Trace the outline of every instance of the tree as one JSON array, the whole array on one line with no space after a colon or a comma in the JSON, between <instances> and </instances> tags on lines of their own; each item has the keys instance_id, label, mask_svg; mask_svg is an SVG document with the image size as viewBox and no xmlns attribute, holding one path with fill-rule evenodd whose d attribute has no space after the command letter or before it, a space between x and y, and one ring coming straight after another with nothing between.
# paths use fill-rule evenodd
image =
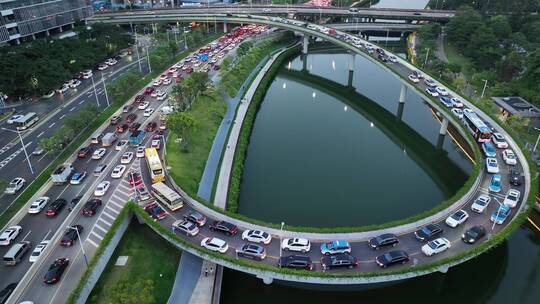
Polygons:
<instances>
[{"instance_id":1,"label":"tree","mask_svg":"<svg viewBox=\"0 0 540 304\"><path fill-rule=\"evenodd\" d=\"M106 297L105 304L154 304L155 300L153 295L154 289L154 284L153 280L149 279L138 281L133 282L132 280L123 279L115 284L112 288L108 288L105 292Z\"/></svg>"},{"instance_id":2,"label":"tree","mask_svg":"<svg viewBox=\"0 0 540 304\"><path fill-rule=\"evenodd\" d=\"M510 81L517 77L523 69L524 65L524 58L519 54L515 52L512 52L506 56L501 61L497 63L498 78L503 81Z\"/></svg>"},{"instance_id":3,"label":"tree","mask_svg":"<svg viewBox=\"0 0 540 304\"><path fill-rule=\"evenodd\" d=\"M246 41L239 45L237 52L237 54L240 58L241 57L247 54L253 45L253 42L249 41Z\"/></svg>"},{"instance_id":4,"label":"tree","mask_svg":"<svg viewBox=\"0 0 540 304\"><path fill-rule=\"evenodd\" d=\"M447 25L447 31L449 40L456 44L459 48L464 48L471 42L471 38L476 29L482 25L483 23L479 14L470 7L468 6L460 6L456 12L456 14Z\"/></svg>"},{"instance_id":5,"label":"tree","mask_svg":"<svg viewBox=\"0 0 540 304\"><path fill-rule=\"evenodd\" d=\"M497 43L497 40L490 27L483 25L476 29L471 37L471 41L468 43L464 53L471 57L476 66L483 68L487 68L492 67L493 63L499 59L501 54L500 49Z\"/></svg>"},{"instance_id":6,"label":"tree","mask_svg":"<svg viewBox=\"0 0 540 304\"><path fill-rule=\"evenodd\" d=\"M196 127L196 121L193 115L189 112L178 112L167 115L167 125L171 131L178 135L178 137L182 138L181 146L182 144L182 148L186 153L188 150L188 145L189 137L191 133Z\"/></svg>"},{"instance_id":7,"label":"tree","mask_svg":"<svg viewBox=\"0 0 540 304\"><path fill-rule=\"evenodd\" d=\"M496 37L500 40L506 39L512 31L511 27L506 16L498 15L490 18L488 22L488 26L492 29L492 31Z\"/></svg>"}]
</instances>

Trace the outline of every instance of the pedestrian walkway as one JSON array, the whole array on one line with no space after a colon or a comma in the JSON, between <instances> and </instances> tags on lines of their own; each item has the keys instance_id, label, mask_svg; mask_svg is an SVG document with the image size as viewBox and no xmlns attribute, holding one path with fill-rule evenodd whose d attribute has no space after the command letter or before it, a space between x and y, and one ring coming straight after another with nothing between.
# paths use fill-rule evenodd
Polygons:
<instances>
[{"instance_id":1,"label":"pedestrian walkway","mask_svg":"<svg viewBox=\"0 0 540 304\"><path fill-rule=\"evenodd\" d=\"M202 259L188 252L184 251L181 257L172 291L167 303L170 304L186 304L190 303L190 300L200 278L203 261Z\"/></svg>"},{"instance_id":2,"label":"pedestrian walkway","mask_svg":"<svg viewBox=\"0 0 540 304\"><path fill-rule=\"evenodd\" d=\"M203 261L202 265L202 269L198 280L195 289L194 289L190 299L189 304L210 304L212 303L214 284L216 276L216 264L208 261Z\"/></svg>"}]
</instances>

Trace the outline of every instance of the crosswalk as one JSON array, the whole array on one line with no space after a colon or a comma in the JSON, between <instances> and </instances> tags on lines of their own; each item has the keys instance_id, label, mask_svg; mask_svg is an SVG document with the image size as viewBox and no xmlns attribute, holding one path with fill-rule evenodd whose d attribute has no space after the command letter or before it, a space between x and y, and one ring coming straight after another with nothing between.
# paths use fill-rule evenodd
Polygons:
<instances>
[{"instance_id":1,"label":"crosswalk","mask_svg":"<svg viewBox=\"0 0 540 304\"><path fill-rule=\"evenodd\" d=\"M85 241L89 244L97 248L121 211L127 202L134 197L134 190L132 186L130 186L128 179L126 175L115 189L109 200L106 203L102 211ZM136 172L140 174L140 160L135 160L128 171Z\"/></svg>"}]
</instances>

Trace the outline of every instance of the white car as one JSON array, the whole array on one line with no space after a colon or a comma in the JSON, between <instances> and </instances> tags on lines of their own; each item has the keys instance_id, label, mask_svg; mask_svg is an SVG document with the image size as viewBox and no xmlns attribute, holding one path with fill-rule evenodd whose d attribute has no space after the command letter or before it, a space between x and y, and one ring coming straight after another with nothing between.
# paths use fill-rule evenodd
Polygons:
<instances>
[{"instance_id":1,"label":"white car","mask_svg":"<svg viewBox=\"0 0 540 304\"><path fill-rule=\"evenodd\" d=\"M311 247L310 241L304 238L287 238L282 241L281 248L285 251L295 251L305 253L309 252Z\"/></svg>"},{"instance_id":2,"label":"white car","mask_svg":"<svg viewBox=\"0 0 540 304\"><path fill-rule=\"evenodd\" d=\"M177 71L177 70L176 66L174 66L168 69L168 73L173 73Z\"/></svg>"},{"instance_id":3,"label":"white car","mask_svg":"<svg viewBox=\"0 0 540 304\"><path fill-rule=\"evenodd\" d=\"M459 210L447 218L445 222L447 225L453 228L454 228L465 222L469 217L468 213L464 210Z\"/></svg>"},{"instance_id":4,"label":"white car","mask_svg":"<svg viewBox=\"0 0 540 304\"><path fill-rule=\"evenodd\" d=\"M458 108L460 108L464 107L464 105L462 101L458 98L457 98L453 97L455 98L451 98L451 102L452 101L454 106Z\"/></svg>"},{"instance_id":5,"label":"white car","mask_svg":"<svg viewBox=\"0 0 540 304\"><path fill-rule=\"evenodd\" d=\"M164 92L161 91L157 93L157 100L165 100L167 96L167 94L168 93Z\"/></svg>"},{"instance_id":6,"label":"white car","mask_svg":"<svg viewBox=\"0 0 540 304\"><path fill-rule=\"evenodd\" d=\"M162 85L168 85L172 83L170 82L172 82L170 78L165 78L167 79L164 79L162 83L164 84Z\"/></svg>"},{"instance_id":7,"label":"white car","mask_svg":"<svg viewBox=\"0 0 540 304\"><path fill-rule=\"evenodd\" d=\"M13 115L12 117L7 120L8 125L9 124L12 124L17 120L22 117L24 116L22 115Z\"/></svg>"},{"instance_id":8,"label":"white car","mask_svg":"<svg viewBox=\"0 0 540 304\"><path fill-rule=\"evenodd\" d=\"M492 141L497 148L504 149L508 148L508 144L505 139L503 135L499 133L493 133L492 137Z\"/></svg>"},{"instance_id":9,"label":"white car","mask_svg":"<svg viewBox=\"0 0 540 304\"><path fill-rule=\"evenodd\" d=\"M0 246L9 246L12 242L19 234L23 227L19 226L12 226L10 227L9 227L0 234Z\"/></svg>"},{"instance_id":10,"label":"white car","mask_svg":"<svg viewBox=\"0 0 540 304\"><path fill-rule=\"evenodd\" d=\"M425 84L430 87L436 87L437 85L437 84L433 79L429 78L425 78L424 81Z\"/></svg>"},{"instance_id":11,"label":"white car","mask_svg":"<svg viewBox=\"0 0 540 304\"><path fill-rule=\"evenodd\" d=\"M159 92L162 92L159 90L155 90L149 95L153 98L156 98L157 97Z\"/></svg>"},{"instance_id":12,"label":"white car","mask_svg":"<svg viewBox=\"0 0 540 304\"><path fill-rule=\"evenodd\" d=\"M448 91L445 88L441 87L436 87L436 91L442 96L446 96L448 95Z\"/></svg>"},{"instance_id":13,"label":"white car","mask_svg":"<svg viewBox=\"0 0 540 304\"><path fill-rule=\"evenodd\" d=\"M193 66L196 67L197 67L201 65L201 62L199 61L195 61L194 63L193 61Z\"/></svg>"},{"instance_id":14,"label":"white car","mask_svg":"<svg viewBox=\"0 0 540 304\"><path fill-rule=\"evenodd\" d=\"M499 173L499 168L498 163L496 158L495 158L490 157L486 158L486 168L488 173L490 173L494 174Z\"/></svg>"},{"instance_id":15,"label":"white car","mask_svg":"<svg viewBox=\"0 0 540 304\"><path fill-rule=\"evenodd\" d=\"M173 73L172 76L174 78L179 78L181 76L180 72L177 71Z\"/></svg>"},{"instance_id":16,"label":"white car","mask_svg":"<svg viewBox=\"0 0 540 304\"><path fill-rule=\"evenodd\" d=\"M505 149L502 154L503 159L507 165L515 165L517 164L517 160L516 156L513 151L509 149Z\"/></svg>"},{"instance_id":17,"label":"white car","mask_svg":"<svg viewBox=\"0 0 540 304\"><path fill-rule=\"evenodd\" d=\"M41 155L45 152L44 149L38 146L32 153L32 155L36 155L37 156Z\"/></svg>"},{"instance_id":18,"label":"white car","mask_svg":"<svg viewBox=\"0 0 540 304\"><path fill-rule=\"evenodd\" d=\"M517 206L520 196L520 191L519 191L515 189L510 189L507 193L503 202L503 204L511 208L515 208Z\"/></svg>"},{"instance_id":19,"label":"white car","mask_svg":"<svg viewBox=\"0 0 540 304\"><path fill-rule=\"evenodd\" d=\"M74 89L78 87L80 84L81 86L81 81L79 80L70 80L69 85L70 88Z\"/></svg>"},{"instance_id":20,"label":"white car","mask_svg":"<svg viewBox=\"0 0 540 304\"><path fill-rule=\"evenodd\" d=\"M101 159L106 153L107 150L104 148L100 148L95 151L94 151L92 155L92 159L97 160Z\"/></svg>"},{"instance_id":21,"label":"white car","mask_svg":"<svg viewBox=\"0 0 540 304\"><path fill-rule=\"evenodd\" d=\"M145 147L141 146L137 148L136 155L137 158L141 158L145 157Z\"/></svg>"},{"instance_id":22,"label":"white car","mask_svg":"<svg viewBox=\"0 0 540 304\"><path fill-rule=\"evenodd\" d=\"M434 89L430 87L427 87L425 91L430 95L433 97L438 97L439 95L439 93Z\"/></svg>"},{"instance_id":23,"label":"white car","mask_svg":"<svg viewBox=\"0 0 540 304\"><path fill-rule=\"evenodd\" d=\"M147 108L144 112L143 116L146 117L148 117L152 115L155 110L155 109L151 107L152 108Z\"/></svg>"},{"instance_id":24,"label":"white car","mask_svg":"<svg viewBox=\"0 0 540 304\"><path fill-rule=\"evenodd\" d=\"M491 198L487 195L483 194L476 198L475 200L471 206L471 210L478 213L483 213L483 212L488 206L491 200Z\"/></svg>"},{"instance_id":25,"label":"white car","mask_svg":"<svg viewBox=\"0 0 540 304\"><path fill-rule=\"evenodd\" d=\"M259 230L245 230L242 234L242 240L248 241L250 242L268 244L271 242L272 238L270 234L266 232Z\"/></svg>"},{"instance_id":26,"label":"white car","mask_svg":"<svg viewBox=\"0 0 540 304\"><path fill-rule=\"evenodd\" d=\"M28 210L28 213L31 214L37 214L43 210L50 200L50 198L48 197L38 197L30 206Z\"/></svg>"},{"instance_id":27,"label":"white car","mask_svg":"<svg viewBox=\"0 0 540 304\"><path fill-rule=\"evenodd\" d=\"M161 76L160 74L159 80L163 81L164 80L168 78L166 74L162 74Z\"/></svg>"},{"instance_id":28,"label":"white car","mask_svg":"<svg viewBox=\"0 0 540 304\"><path fill-rule=\"evenodd\" d=\"M110 182L108 181L103 181L99 183L94 192L94 195L98 197L103 196L105 195L110 186Z\"/></svg>"},{"instance_id":29,"label":"white car","mask_svg":"<svg viewBox=\"0 0 540 304\"><path fill-rule=\"evenodd\" d=\"M108 67L108 65L104 63L103 63L98 66L98 70L101 71L106 70Z\"/></svg>"},{"instance_id":30,"label":"white car","mask_svg":"<svg viewBox=\"0 0 540 304\"><path fill-rule=\"evenodd\" d=\"M451 112L459 119L462 119L463 117L463 112L464 114L463 110L456 108L452 108Z\"/></svg>"},{"instance_id":31,"label":"white car","mask_svg":"<svg viewBox=\"0 0 540 304\"><path fill-rule=\"evenodd\" d=\"M128 142L128 140L122 140L118 141L118 142L115 147L115 150L118 151L122 150L122 148L126 146Z\"/></svg>"},{"instance_id":32,"label":"white car","mask_svg":"<svg viewBox=\"0 0 540 304\"><path fill-rule=\"evenodd\" d=\"M4 192L7 194L15 194L24 186L26 182L25 179L18 177L12 180L6 188Z\"/></svg>"},{"instance_id":33,"label":"white car","mask_svg":"<svg viewBox=\"0 0 540 304\"><path fill-rule=\"evenodd\" d=\"M111 178L115 178L116 179L121 178L126 169L126 166L122 165L118 165L114 167L112 172L111 173Z\"/></svg>"},{"instance_id":34,"label":"white car","mask_svg":"<svg viewBox=\"0 0 540 304\"><path fill-rule=\"evenodd\" d=\"M132 161L134 154L133 152L126 152L122 155L121 160L121 164L128 164Z\"/></svg>"},{"instance_id":35,"label":"white car","mask_svg":"<svg viewBox=\"0 0 540 304\"><path fill-rule=\"evenodd\" d=\"M228 245L225 241L218 238L214 238L206 237L201 242L201 246L209 250L222 253L226 253L228 249Z\"/></svg>"},{"instance_id":36,"label":"white car","mask_svg":"<svg viewBox=\"0 0 540 304\"><path fill-rule=\"evenodd\" d=\"M139 103L138 109L140 110L144 110L148 107L150 103L147 101L144 102L140 104Z\"/></svg>"},{"instance_id":37,"label":"white car","mask_svg":"<svg viewBox=\"0 0 540 304\"><path fill-rule=\"evenodd\" d=\"M389 57L388 55L388 60L393 63L394 63L398 62L398 58L396 56L392 55L390 55Z\"/></svg>"},{"instance_id":38,"label":"white car","mask_svg":"<svg viewBox=\"0 0 540 304\"><path fill-rule=\"evenodd\" d=\"M82 76L83 74L83 79L90 79L88 78L92 77L93 73L92 70L84 70Z\"/></svg>"},{"instance_id":39,"label":"white car","mask_svg":"<svg viewBox=\"0 0 540 304\"><path fill-rule=\"evenodd\" d=\"M162 80L158 79L156 79L155 81L154 79L153 86L155 87L160 86L162 84Z\"/></svg>"},{"instance_id":40,"label":"white car","mask_svg":"<svg viewBox=\"0 0 540 304\"><path fill-rule=\"evenodd\" d=\"M431 256L442 252L450 248L452 246L451 245L450 241L445 238L437 238L437 239L430 241L421 248L423 253L427 256Z\"/></svg>"},{"instance_id":41,"label":"white car","mask_svg":"<svg viewBox=\"0 0 540 304\"><path fill-rule=\"evenodd\" d=\"M67 84L63 84L62 87L56 90L57 93L62 94L68 91L69 87L69 85Z\"/></svg>"},{"instance_id":42,"label":"white car","mask_svg":"<svg viewBox=\"0 0 540 304\"><path fill-rule=\"evenodd\" d=\"M51 241L46 240L44 241L43 241L35 247L29 258L29 262L32 263L36 262L38 260L45 248L50 242Z\"/></svg>"},{"instance_id":43,"label":"white car","mask_svg":"<svg viewBox=\"0 0 540 304\"><path fill-rule=\"evenodd\" d=\"M108 58L105 62L105 64L110 65L108 66L112 66L118 63L115 59L111 58L109 60Z\"/></svg>"},{"instance_id":44,"label":"white car","mask_svg":"<svg viewBox=\"0 0 540 304\"><path fill-rule=\"evenodd\" d=\"M412 74L408 76L409 80L413 82L414 83L419 83L420 79L419 81L418 77Z\"/></svg>"},{"instance_id":45,"label":"white car","mask_svg":"<svg viewBox=\"0 0 540 304\"><path fill-rule=\"evenodd\" d=\"M159 150L161 145L161 143L160 139L155 139L157 140L152 140L151 143L151 147L156 149Z\"/></svg>"}]
</instances>

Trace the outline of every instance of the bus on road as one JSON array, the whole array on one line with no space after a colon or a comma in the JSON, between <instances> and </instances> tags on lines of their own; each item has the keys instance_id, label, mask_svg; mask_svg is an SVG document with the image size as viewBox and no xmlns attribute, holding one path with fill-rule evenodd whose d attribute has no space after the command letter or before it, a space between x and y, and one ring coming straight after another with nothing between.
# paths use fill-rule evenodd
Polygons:
<instances>
[{"instance_id":1,"label":"bus on road","mask_svg":"<svg viewBox=\"0 0 540 304\"><path fill-rule=\"evenodd\" d=\"M27 129L36 123L39 119L36 113L32 112L28 113L22 117L18 118L14 123L17 129L21 131Z\"/></svg>"},{"instance_id":2,"label":"bus on road","mask_svg":"<svg viewBox=\"0 0 540 304\"><path fill-rule=\"evenodd\" d=\"M152 184L151 189L152 187L152 192L156 198L158 200L162 203L166 205L170 210L174 211L182 207L183 207L183 200L181 196L175 191L170 188L162 182Z\"/></svg>"},{"instance_id":3,"label":"bus on road","mask_svg":"<svg viewBox=\"0 0 540 304\"><path fill-rule=\"evenodd\" d=\"M479 118L477 114L473 112L465 112L462 119L467 128L470 130L474 138L479 142L487 142L491 140L492 133L491 129L487 126L485 122Z\"/></svg>"},{"instance_id":4,"label":"bus on road","mask_svg":"<svg viewBox=\"0 0 540 304\"><path fill-rule=\"evenodd\" d=\"M145 151L145 155L148 167L150 172L151 178L153 183L161 182L165 180L165 176L162 164L160 160L159 154L155 148L146 148Z\"/></svg>"}]
</instances>

